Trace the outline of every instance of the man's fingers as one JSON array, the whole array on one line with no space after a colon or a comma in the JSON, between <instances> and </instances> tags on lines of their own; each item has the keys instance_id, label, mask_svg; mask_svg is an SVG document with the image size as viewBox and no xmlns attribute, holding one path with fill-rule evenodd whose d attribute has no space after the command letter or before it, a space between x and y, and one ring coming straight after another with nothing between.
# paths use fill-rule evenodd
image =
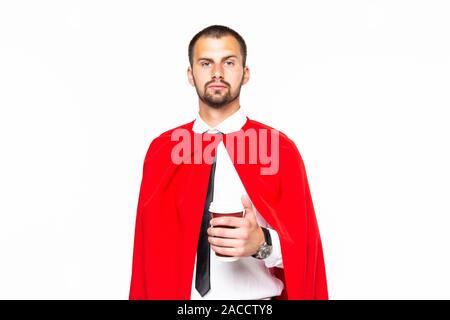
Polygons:
<instances>
[{"instance_id":1,"label":"man's fingers","mask_svg":"<svg viewBox=\"0 0 450 320\"><path fill-rule=\"evenodd\" d=\"M243 225L244 221L242 218L238 217L217 217L219 218L214 218L210 220L211 227L212 226L221 226L236 227L240 227Z\"/></svg>"},{"instance_id":2,"label":"man's fingers","mask_svg":"<svg viewBox=\"0 0 450 320\"><path fill-rule=\"evenodd\" d=\"M244 256L244 252L243 248L234 248L222 247L211 245L211 247L216 253L224 255L229 256L237 257Z\"/></svg>"},{"instance_id":3,"label":"man's fingers","mask_svg":"<svg viewBox=\"0 0 450 320\"><path fill-rule=\"evenodd\" d=\"M234 239L243 239L244 237L242 230L237 228L229 228L213 227L209 227L207 231L208 235L212 237L216 237Z\"/></svg>"},{"instance_id":4,"label":"man's fingers","mask_svg":"<svg viewBox=\"0 0 450 320\"><path fill-rule=\"evenodd\" d=\"M243 244L243 240L237 239L222 238L216 237L208 237L208 240L210 244L215 246L222 247L227 247L231 248L242 247L244 243Z\"/></svg>"}]
</instances>

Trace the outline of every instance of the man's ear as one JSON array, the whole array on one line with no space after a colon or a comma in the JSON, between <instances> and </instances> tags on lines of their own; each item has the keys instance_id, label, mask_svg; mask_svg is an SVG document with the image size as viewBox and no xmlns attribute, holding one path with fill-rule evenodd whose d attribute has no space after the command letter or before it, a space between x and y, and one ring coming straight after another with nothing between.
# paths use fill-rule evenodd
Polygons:
<instances>
[{"instance_id":1,"label":"man's ear","mask_svg":"<svg viewBox=\"0 0 450 320\"><path fill-rule=\"evenodd\" d=\"M195 86L193 75L192 67L190 65L187 70L187 74L189 83L193 86Z\"/></svg>"},{"instance_id":2,"label":"man's ear","mask_svg":"<svg viewBox=\"0 0 450 320\"><path fill-rule=\"evenodd\" d=\"M249 81L250 77L250 70L248 66L245 66L244 69L243 79L242 83L243 85L247 83Z\"/></svg>"}]
</instances>

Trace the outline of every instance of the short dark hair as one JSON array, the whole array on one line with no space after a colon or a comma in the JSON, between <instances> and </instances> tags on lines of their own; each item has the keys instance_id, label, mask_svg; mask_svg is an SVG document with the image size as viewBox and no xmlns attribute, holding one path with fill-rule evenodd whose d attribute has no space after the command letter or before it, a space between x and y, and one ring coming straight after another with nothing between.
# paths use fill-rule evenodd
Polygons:
<instances>
[{"instance_id":1,"label":"short dark hair","mask_svg":"<svg viewBox=\"0 0 450 320\"><path fill-rule=\"evenodd\" d=\"M192 39L189 44L188 51L189 61L192 68L193 62L193 53L194 47L196 43L200 37L211 37L219 39L224 36L232 36L239 42L241 54L243 58L243 66L247 65L246 64L247 51L247 47L245 42L241 35L240 36L237 32L230 28L222 25L212 25L205 28L196 34Z\"/></svg>"}]
</instances>

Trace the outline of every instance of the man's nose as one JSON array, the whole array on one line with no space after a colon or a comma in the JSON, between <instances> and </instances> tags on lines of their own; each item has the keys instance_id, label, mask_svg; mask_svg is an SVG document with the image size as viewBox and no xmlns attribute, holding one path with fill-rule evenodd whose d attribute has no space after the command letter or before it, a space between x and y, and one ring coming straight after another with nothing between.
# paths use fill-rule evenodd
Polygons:
<instances>
[{"instance_id":1,"label":"man's nose","mask_svg":"<svg viewBox=\"0 0 450 320\"><path fill-rule=\"evenodd\" d=\"M213 71L212 77L214 78L212 79L218 79L223 78L223 70L221 65L215 65L212 71Z\"/></svg>"}]
</instances>

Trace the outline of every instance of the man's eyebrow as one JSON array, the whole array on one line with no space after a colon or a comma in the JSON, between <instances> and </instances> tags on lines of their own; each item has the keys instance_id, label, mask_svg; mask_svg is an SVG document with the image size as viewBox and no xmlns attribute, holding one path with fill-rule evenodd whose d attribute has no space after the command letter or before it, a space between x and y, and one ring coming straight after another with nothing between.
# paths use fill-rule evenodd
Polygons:
<instances>
[{"instance_id":1,"label":"man's eyebrow","mask_svg":"<svg viewBox=\"0 0 450 320\"><path fill-rule=\"evenodd\" d=\"M211 58L207 57L201 57L196 60L198 61L204 60L212 62L215 61ZM230 58L237 58L235 59L239 58L235 55L228 55L230 56L225 56L227 57L222 58L222 61L226 60Z\"/></svg>"}]
</instances>

